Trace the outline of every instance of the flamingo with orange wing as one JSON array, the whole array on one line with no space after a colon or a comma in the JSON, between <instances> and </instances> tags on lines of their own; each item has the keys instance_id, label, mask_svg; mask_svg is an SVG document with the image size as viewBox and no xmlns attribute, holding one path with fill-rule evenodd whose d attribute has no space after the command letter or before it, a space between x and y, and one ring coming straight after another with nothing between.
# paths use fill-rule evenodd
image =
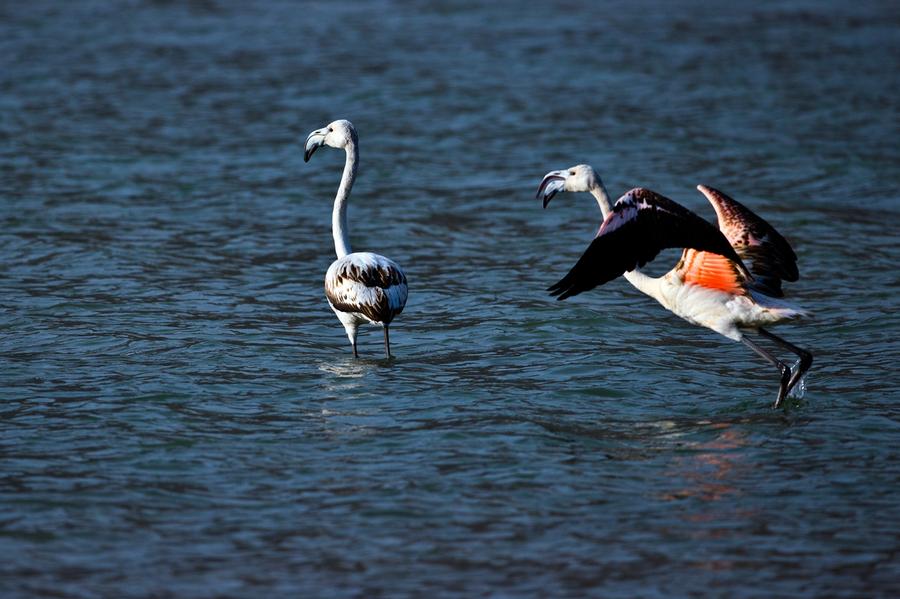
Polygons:
<instances>
[{"instance_id":1,"label":"flamingo with orange wing","mask_svg":"<svg viewBox=\"0 0 900 599\"><path fill-rule=\"evenodd\" d=\"M774 407L778 407L812 365L812 354L771 333L763 327L804 316L805 312L783 300L782 281L796 281L799 276L795 254L788 243L770 224L741 204L719 191L702 185L697 187L711 203L718 217L718 228L672 200L644 188L633 188L613 205L600 178L591 166L579 165L546 174L537 190L545 208L556 194L563 191L591 193L598 203L604 219L595 238L569 273L548 290L560 300L582 293L623 275L634 287L658 301L662 306L691 323L709 328L735 341L740 341L779 369L780 385ZM660 277L652 277L638 270L665 248L684 248L680 261L672 270ZM751 330L798 356L796 364L790 367L747 335Z\"/></svg>"}]
</instances>

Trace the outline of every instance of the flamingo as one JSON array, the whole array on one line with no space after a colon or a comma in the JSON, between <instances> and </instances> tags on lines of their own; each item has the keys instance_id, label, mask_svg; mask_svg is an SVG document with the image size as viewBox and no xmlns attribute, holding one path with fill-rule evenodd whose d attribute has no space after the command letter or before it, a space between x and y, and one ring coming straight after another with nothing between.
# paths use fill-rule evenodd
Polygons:
<instances>
[{"instance_id":1,"label":"flamingo","mask_svg":"<svg viewBox=\"0 0 900 599\"><path fill-rule=\"evenodd\" d=\"M308 134L305 146L304 162L308 162L316 149L324 145L345 150L346 159L341 180L334 203L332 217L332 232L337 258L328 268L325 278L325 295L330 306L343 325L352 347L354 357L358 358L357 339L359 325L368 323L382 325L386 357L391 359L389 327L394 318L401 313L407 301L408 293L407 277L397 263L381 255L369 252L352 252L347 233L347 206L350 192L356 177L359 158L358 133L349 120L337 120Z\"/></svg>"},{"instance_id":2,"label":"flamingo","mask_svg":"<svg viewBox=\"0 0 900 599\"><path fill-rule=\"evenodd\" d=\"M762 327L805 316L803 310L782 300L781 281L796 281L799 276L794 252L788 243L771 225L744 206L718 190L702 185L696 187L712 204L718 218L718 228L677 203L648 189L636 188L626 193L613 205L602 181L590 165L578 165L565 170L551 171L544 176L537 193L545 209L556 193L563 192L590 192L598 203L604 220L591 244L567 275L547 290L560 301L594 288L622 275L635 287L681 318L744 344L779 370L780 384L774 408L778 407L812 365L812 354L771 333ZM662 277L652 277L638 270L665 248L684 248L680 262ZM791 368L749 337L748 331L754 331L798 356L796 364Z\"/></svg>"}]
</instances>

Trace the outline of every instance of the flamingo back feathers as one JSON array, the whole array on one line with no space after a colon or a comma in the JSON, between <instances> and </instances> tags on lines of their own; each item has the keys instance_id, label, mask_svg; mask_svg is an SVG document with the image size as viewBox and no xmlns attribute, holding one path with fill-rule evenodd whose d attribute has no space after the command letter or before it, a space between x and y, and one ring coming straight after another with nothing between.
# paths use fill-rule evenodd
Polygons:
<instances>
[{"instance_id":1,"label":"flamingo back feathers","mask_svg":"<svg viewBox=\"0 0 900 599\"><path fill-rule=\"evenodd\" d=\"M395 316L401 313L407 300L408 290L406 275L396 263L383 256L367 252L357 252L345 256L337 260L329 267L325 280L325 290L326 296L334 309L343 312L358 314L373 322L389 324Z\"/></svg>"}]
</instances>

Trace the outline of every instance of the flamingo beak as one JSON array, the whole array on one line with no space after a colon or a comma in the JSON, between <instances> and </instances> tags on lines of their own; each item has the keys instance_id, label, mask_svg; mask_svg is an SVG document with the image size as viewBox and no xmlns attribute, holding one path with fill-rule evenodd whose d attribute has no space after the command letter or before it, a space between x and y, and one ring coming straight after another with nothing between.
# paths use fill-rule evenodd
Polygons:
<instances>
[{"instance_id":1,"label":"flamingo beak","mask_svg":"<svg viewBox=\"0 0 900 599\"><path fill-rule=\"evenodd\" d=\"M318 147L324 146L325 134L322 130L316 130L309 134L305 145L304 162L308 162L311 157Z\"/></svg>"},{"instance_id":2,"label":"flamingo beak","mask_svg":"<svg viewBox=\"0 0 900 599\"><path fill-rule=\"evenodd\" d=\"M546 208L554 196L558 193L565 190L565 176L564 171L551 171L545 175L538 188L536 198L542 198L543 208Z\"/></svg>"}]
</instances>

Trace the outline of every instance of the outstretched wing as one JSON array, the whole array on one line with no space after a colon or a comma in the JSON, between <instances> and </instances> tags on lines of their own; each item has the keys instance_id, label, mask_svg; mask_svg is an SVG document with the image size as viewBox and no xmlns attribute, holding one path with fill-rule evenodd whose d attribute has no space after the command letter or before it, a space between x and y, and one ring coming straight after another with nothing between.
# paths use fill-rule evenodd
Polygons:
<instances>
[{"instance_id":1,"label":"outstretched wing","mask_svg":"<svg viewBox=\"0 0 900 599\"><path fill-rule=\"evenodd\" d=\"M740 203L718 190L699 184L696 188L702 192L711 203L717 214L719 229L742 259L746 260L753 275L752 287L774 297L783 297L781 285L782 280L792 282L799 278L796 255L786 240L767 222Z\"/></svg>"},{"instance_id":2,"label":"outstretched wing","mask_svg":"<svg viewBox=\"0 0 900 599\"><path fill-rule=\"evenodd\" d=\"M602 224L596 237L569 273L547 290L562 300L605 283L652 260L662 250L668 248L691 248L725 256L749 277L749 273L738 255L721 232L713 225L677 203L647 189L635 188L620 198Z\"/></svg>"}]
</instances>

